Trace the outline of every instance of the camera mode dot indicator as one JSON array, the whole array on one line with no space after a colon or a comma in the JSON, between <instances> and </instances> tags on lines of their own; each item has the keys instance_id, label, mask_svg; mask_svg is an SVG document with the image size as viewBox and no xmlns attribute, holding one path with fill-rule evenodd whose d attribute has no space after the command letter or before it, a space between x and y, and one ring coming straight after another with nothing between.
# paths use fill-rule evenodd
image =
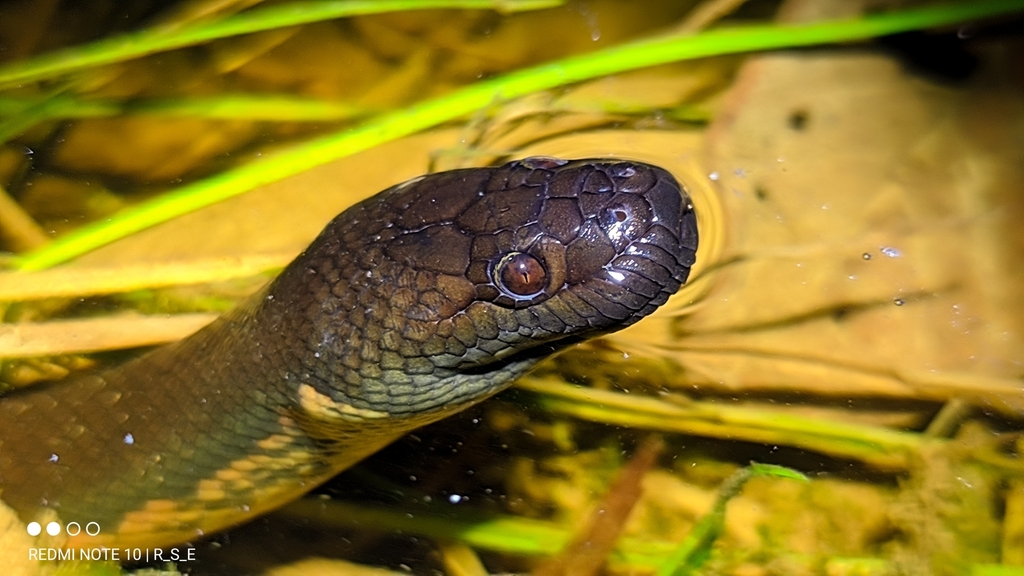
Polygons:
<instances>
[{"instance_id":1,"label":"camera mode dot indicator","mask_svg":"<svg viewBox=\"0 0 1024 576\"><path fill-rule=\"evenodd\" d=\"M57 536L61 531L61 525L57 522L51 522L47 524L46 529L47 533L51 536Z\"/></svg>"},{"instance_id":2,"label":"camera mode dot indicator","mask_svg":"<svg viewBox=\"0 0 1024 576\"><path fill-rule=\"evenodd\" d=\"M38 536L41 532L41 528L40 523L32 521L27 526L27 531L29 535L34 536Z\"/></svg>"}]
</instances>

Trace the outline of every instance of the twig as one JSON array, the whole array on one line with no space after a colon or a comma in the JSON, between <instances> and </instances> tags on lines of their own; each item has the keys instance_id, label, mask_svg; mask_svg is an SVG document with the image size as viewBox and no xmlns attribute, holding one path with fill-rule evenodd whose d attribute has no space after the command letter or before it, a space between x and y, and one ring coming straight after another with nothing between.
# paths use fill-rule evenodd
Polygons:
<instances>
[{"instance_id":1,"label":"twig","mask_svg":"<svg viewBox=\"0 0 1024 576\"><path fill-rule=\"evenodd\" d=\"M127 266L64 268L35 272L0 272L0 302L13 302L52 298L93 296L128 292L136 290L209 283L248 277L285 266L296 254L291 252L243 255L233 258L225 257Z\"/></svg>"},{"instance_id":2,"label":"twig","mask_svg":"<svg viewBox=\"0 0 1024 576\"><path fill-rule=\"evenodd\" d=\"M196 313L164 316L136 316L52 321L43 323L8 324L0 325L0 359L88 352L156 345L178 340L195 332L215 319L218 314Z\"/></svg>"},{"instance_id":3,"label":"twig","mask_svg":"<svg viewBox=\"0 0 1024 576\"><path fill-rule=\"evenodd\" d=\"M603 567L622 531L629 515L641 495L641 484L645 475L654 465L664 446L660 436L652 435L643 442L630 460L619 472L603 499L584 526L558 556L546 562L532 572L532 576L594 576Z\"/></svg>"}]
</instances>

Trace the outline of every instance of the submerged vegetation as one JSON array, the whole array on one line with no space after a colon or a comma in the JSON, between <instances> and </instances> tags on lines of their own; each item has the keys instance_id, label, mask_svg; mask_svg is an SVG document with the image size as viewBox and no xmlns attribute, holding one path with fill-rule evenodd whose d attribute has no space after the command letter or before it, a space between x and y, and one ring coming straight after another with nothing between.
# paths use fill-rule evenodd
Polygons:
<instances>
[{"instance_id":1,"label":"submerged vegetation","mask_svg":"<svg viewBox=\"0 0 1024 576\"><path fill-rule=\"evenodd\" d=\"M37 35L62 25L59 14L21 5L26 25L0 24L18 58L0 63L0 185L0 223L9 271L0 274L2 376L10 387L55 378L98 361L75 354L152 345L187 335L256 287L300 250L336 210L427 168L461 166L534 153L627 155L665 164L689 184L701 220L702 244L695 276L664 313L623 333L571 351L542 366L509 394L408 437L312 496L199 548L202 571L257 571L319 557L344 558L417 573L656 574L1024 574L1024 484L1020 460L1022 321L1019 277L1007 271L1023 244L988 216L1015 212L1015 141L981 110L987 106L1008 125L1024 121L1008 76L1021 39L993 34L976 49L992 70L975 84L912 75L863 41L913 32L921 42L955 28L964 40L1024 9L1022 0L941 3L858 14L799 16L802 2L747 6L743 2L651 3L646 15L609 1L590 8L539 1L439 1L182 3L167 10L134 8L127 29L82 29L50 44ZM111 564L73 564L57 573L112 573Z\"/></svg>"}]
</instances>

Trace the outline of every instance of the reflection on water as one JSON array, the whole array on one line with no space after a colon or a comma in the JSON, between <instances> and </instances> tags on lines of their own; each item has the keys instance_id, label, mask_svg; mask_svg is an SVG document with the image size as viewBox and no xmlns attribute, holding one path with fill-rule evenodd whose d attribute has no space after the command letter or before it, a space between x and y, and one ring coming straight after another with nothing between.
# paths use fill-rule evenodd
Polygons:
<instances>
[{"instance_id":1,"label":"reflection on water","mask_svg":"<svg viewBox=\"0 0 1024 576\"><path fill-rule=\"evenodd\" d=\"M724 572L796 573L824 565L830 573L955 572L989 564L1024 562L1020 525L1024 510L1018 460L1024 350L1020 259L1024 238L1016 226L1024 177L1019 35L988 36L980 27L953 46L978 60L975 71L960 81L915 68L892 44L698 61L605 79L571 90L499 103L462 123L356 155L103 248L82 261L102 265L301 249L331 216L358 199L431 168L444 169L510 156L620 156L661 164L687 183L700 218L702 243L691 283L657 316L599 342L581 346L542 366L518 389L408 437L335 480L306 502L199 544L198 573L248 573L303 561L327 571L333 558L415 573L450 572L475 549L489 572L528 571L585 522L639 442L653 430L664 434L665 447L656 467L648 471L609 570L649 570L682 542L712 505L721 483L749 460L787 465L811 475L812 482L755 478L733 502L711 567ZM115 102L154 99L186 100L238 93L300 96L343 103L352 119L416 101L488 75L623 41L682 18L686 5L591 2L538 13L426 12L355 18L256 34L147 57L86 74L56 89L59 94ZM252 159L295 140L343 127L342 114L313 123L151 114L41 118L0 149L0 180L41 229L5 246L18 251L173 186ZM81 8L76 18L40 3L2 3L0 30L17 57L107 31L126 8ZM8 322L123 305L174 312L205 307L193 292L165 291L71 303L9 306ZM4 364L8 379L61 373L63 359ZM157 9L133 7L132 24L161 21ZM499 516L540 522L516 527L494 525ZM163 16L164 25L196 14L180 8ZM10 95L38 99L47 91L25 88ZM485 536L464 532L473 522Z\"/></svg>"}]
</instances>

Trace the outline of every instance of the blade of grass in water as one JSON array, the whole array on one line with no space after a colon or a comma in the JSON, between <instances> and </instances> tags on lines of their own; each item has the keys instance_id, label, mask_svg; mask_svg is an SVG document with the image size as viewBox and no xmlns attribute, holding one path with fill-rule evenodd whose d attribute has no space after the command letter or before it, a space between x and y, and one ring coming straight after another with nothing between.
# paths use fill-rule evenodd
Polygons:
<instances>
[{"instance_id":1,"label":"blade of grass in water","mask_svg":"<svg viewBox=\"0 0 1024 576\"><path fill-rule=\"evenodd\" d=\"M181 27L159 28L124 34L0 67L0 86L7 86L49 78L80 69L119 62L155 53L199 44L221 38L351 16L400 11L432 9L493 9L507 12L546 8L561 4L560 0L331 0L311 2L296 2L252 10L219 20Z\"/></svg>"},{"instance_id":2,"label":"blade of grass in water","mask_svg":"<svg viewBox=\"0 0 1024 576\"><path fill-rule=\"evenodd\" d=\"M31 116L34 121L61 119L107 117L123 114L146 114L166 116L186 116L195 118L257 120L268 121L331 121L346 120L379 112L345 102L286 96L269 96L238 94L225 94L216 97L184 99L143 99L124 102L113 100L83 99L72 96L60 95L48 98L24 98L0 96L0 115L14 117ZM4 138L0 131L0 142Z\"/></svg>"},{"instance_id":3,"label":"blade of grass in water","mask_svg":"<svg viewBox=\"0 0 1024 576\"><path fill-rule=\"evenodd\" d=\"M278 516L288 518L301 518L303 522L313 521L331 527L345 528L357 526L363 529L370 527L386 530L393 530L445 539L457 539L476 549L530 556L548 556L558 553L570 538L569 528L547 521L503 515L481 515L468 510L457 514L402 510L374 507L336 500L320 500L304 498L274 512ZM664 561L676 547L671 541L628 538L620 539L614 556L622 563L638 567L654 568Z\"/></svg>"},{"instance_id":4,"label":"blade of grass in water","mask_svg":"<svg viewBox=\"0 0 1024 576\"><path fill-rule=\"evenodd\" d=\"M354 153L452 120L501 101L552 88L601 76L659 64L724 54L814 45L855 40L960 22L1024 9L1024 0L993 0L957 5L931 7L851 19L792 25L770 25L714 30L696 35L660 37L582 55L508 74L472 85L441 97L374 118L357 127L310 141L252 163L188 185L123 212L105 221L86 226L16 260L16 267L27 270L42 269L65 261L130 234L186 213Z\"/></svg>"},{"instance_id":5,"label":"blade of grass in water","mask_svg":"<svg viewBox=\"0 0 1024 576\"><path fill-rule=\"evenodd\" d=\"M595 422L657 431L797 447L816 451L836 457L857 460L882 470L898 470L906 468L912 455L920 452L924 447L940 445L942 441L917 434L864 425L831 421L753 407L731 406L705 402L692 402L686 405L677 405L655 398L573 386L555 381L527 376L517 382L517 387L537 393L536 402L547 411Z\"/></svg>"},{"instance_id":6,"label":"blade of grass in water","mask_svg":"<svg viewBox=\"0 0 1024 576\"><path fill-rule=\"evenodd\" d=\"M768 477L779 477L807 481L807 477L791 469L778 466L753 463L748 467L737 471L723 484L712 510L699 521L673 555L660 566L656 576L685 576L694 573L710 558L713 546L719 535L725 531L725 516L727 503L738 495L745 484L752 478L761 476Z\"/></svg>"},{"instance_id":7,"label":"blade of grass in water","mask_svg":"<svg viewBox=\"0 0 1024 576\"><path fill-rule=\"evenodd\" d=\"M367 118L382 111L346 102L287 96L235 94L226 94L215 97L179 99L142 99L127 101L95 99L63 95L48 97L12 97L0 95L0 118L7 118L0 122L0 144L9 141L39 123L55 120L113 117L126 114L162 117L181 117L226 120L232 119L254 121L295 122L341 122ZM652 112L648 106L626 102L601 101L572 107L573 111L595 111L609 114L648 115ZM710 112L700 107L687 107L683 106L661 111L666 118L680 122L705 123L710 120ZM553 114L564 109L552 109Z\"/></svg>"}]
</instances>

